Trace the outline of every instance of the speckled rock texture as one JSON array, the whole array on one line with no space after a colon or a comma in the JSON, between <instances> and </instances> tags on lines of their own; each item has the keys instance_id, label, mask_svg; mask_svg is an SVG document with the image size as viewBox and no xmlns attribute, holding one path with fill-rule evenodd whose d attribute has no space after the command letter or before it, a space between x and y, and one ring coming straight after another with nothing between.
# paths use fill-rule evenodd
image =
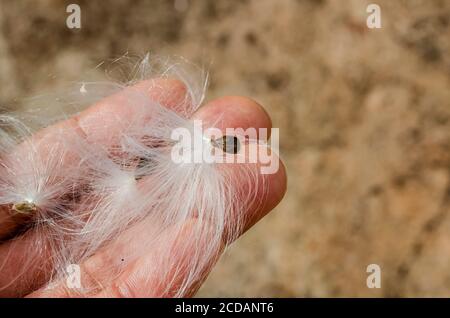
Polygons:
<instances>
[{"instance_id":1,"label":"speckled rock texture","mask_svg":"<svg viewBox=\"0 0 450 318\"><path fill-rule=\"evenodd\" d=\"M94 1L48 1L0 0L0 107L14 109L33 107L27 98L51 91L88 74L90 79L105 76L100 68L94 68L103 60L120 56L127 52L140 54L146 52L180 55L209 67L211 78L208 99L224 95L247 95L264 105L273 118L273 125L280 128L281 152L288 168L289 188L284 201L266 218L227 251L200 292L198 296L338 296L450 296L450 1L440 0L258 0ZM82 30L70 30L65 26L66 6L77 2L82 8ZM371 1L379 4L382 11L382 29L366 28L366 7ZM366 285L366 266L372 263L380 264L382 272L381 289L369 289Z\"/></svg>"}]
</instances>

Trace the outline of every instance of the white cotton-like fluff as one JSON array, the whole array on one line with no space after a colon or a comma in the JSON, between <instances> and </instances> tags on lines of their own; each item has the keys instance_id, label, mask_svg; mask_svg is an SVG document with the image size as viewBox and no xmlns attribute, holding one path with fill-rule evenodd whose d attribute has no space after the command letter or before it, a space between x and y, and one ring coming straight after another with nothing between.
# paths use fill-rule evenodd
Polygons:
<instances>
[{"instance_id":1,"label":"white cotton-like fluff","mask_svg":"<svg viewBox=\"0 0 450 318\"><path fill-rule=\"evenodd\" d=\"M217 258L223 246L235 239L243 229L245 208L257 201L256 191L261 181L256 165L233 164L233 170L224 164L212 163L175 163L170 156L174 143L171 134L174 129L184 127L193 132L194 128L191 117L204 100L208 75L200 69L181 59L151 58L147 56L125 72L121 66L118 71L128 76L124 82L83 82L55 100L61 107L58 115L47 117L42 114L18 114L0 115L0 225L13 219L12 226L4 233L0 232L0 239L12 239L7 235L13 232L14 239L32 237L19 265L21 269L10 281L25 280L32 287L65 289L68 296L82 296L101 295L102 290L112 287L122 296L133 296L133 282L127 282L129 289L117 284L125 270L139 268L141 281L143 276L158 285L148 285L148 296L189 296L197 288L207 269ZM129 110L126 120L117 119L119 133L105 144L69 125L54 126L56 122L77 114L85 106L126 90L123 97ZM150 81L156 78L172 78L183 82L187 89L183 101L169 109L132 86L142 81ZM67 268L73 263L81 266L81 287L73 288L66 286ZM39 283L29 273L38 270L42 272ZM112 65L131 64L127 59L121 58ZM7 259L0 259L0 272L7 263ZM51 135L45 134L47 126L53 126ZM90 124L90 131L96 131L95 122ZM95 280L88 277L95 271ZM0 284L0 292L7 287ZM140 262L145 254L146 263ZM237 188L237 175L241 186Z\"/></svg>"}]
</instances>

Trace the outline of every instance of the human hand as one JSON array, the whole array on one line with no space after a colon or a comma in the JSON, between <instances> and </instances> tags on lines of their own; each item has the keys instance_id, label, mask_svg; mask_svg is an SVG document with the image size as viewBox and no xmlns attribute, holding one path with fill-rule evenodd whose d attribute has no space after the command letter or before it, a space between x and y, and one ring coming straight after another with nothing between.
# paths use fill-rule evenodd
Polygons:
<instances>
[{"instance_id":1,"label":"human hand","mask_svg":"<svg viewBox=\"0 0 450 318\"><path fill-rule=\"evenodd\" d=\"M150 275L146 269L154 266L153 261L158 255L158 247L153 247L130 264L126 264L112 284L101 284L104 280L102 268L113 259L120 258L123 252L145 242L145 222L133 225L124 232L118 240L90 257L81 267L81 276L90 278L86 283L106 287L97 289L93 297L167 297L173 295L175 291L167 292L163 287L167 282L161 281L161 277ZM3 241L0 245L0 296L7 297L23 296L38 297L71 297L70 292L61 285L51 289L42 288L47 280L51 264L48 260L53 257L46 248L35 252L33 266L25 270L22 266L25 259L29 258L30 248L39 237L31 227L29 230ZM126 121L130 114L124 97L120 94L105 99L87 109L74 117L44 129L32 137L38 140L45 140L45 147L41 151L50 150L55 129L77 131L89 141L107 145L114 142L114 137L120 134L121 126L118 121ZM233 128L271 128L271 120L261 106L248 98L228 96L211 101L196 112L193 118L202 120L207 123L215 123L218 116L222 117L218 129ZM265 186L265 189L255 189L256 193L267 193L262 198L263 202L254 202L243 208L245 215L240 216L244 221L241 234L256 223L279 203L286 191L286 175L282 163L275 174L261 176L266 181L257 183L257 187ZM134 88L146 93L151 98L169 108L179 104L179 99L184 98L186 87L179 81L166 79L160 79L138 83ZM0 238L12 234L21 222L11 217L11 207L0 206ZM187 296L192 296L198 289L218 258L213 258L199 279L191 284ZM187 259L173 254L173 264L180 268ZM193 219L185 224L181 238L188 238ZM172 277L175 287L177 280L183 280L183 271ZM203 246L192 246L192 253L196 252ZM169 237L174 234L169 229L163 234ZM216 253L221 253L222 246ZM236 184L237 187L246 185ZM224 241L223 245L230 243ZM204 244L208 243L206 238Z\"/></svg>"}]
</instances>

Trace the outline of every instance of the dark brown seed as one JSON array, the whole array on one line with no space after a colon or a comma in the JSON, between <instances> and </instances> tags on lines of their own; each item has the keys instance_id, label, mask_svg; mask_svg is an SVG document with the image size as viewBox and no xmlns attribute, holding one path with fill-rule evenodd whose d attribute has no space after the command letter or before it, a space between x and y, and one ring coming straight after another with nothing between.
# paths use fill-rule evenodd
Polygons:
<instances>
[{"instance_id":1,"label":"dark brown seed","mask_svg":"<svg viewBox=\"0 0 450 318\"><path fill-rule=\"evenodd\" d=\"M221 148L224 152L232 154L236 154L239 152L240 148L240 142L238 138L234 136L224 136L222 137L211 141L214 147Z\"/></svg>"}]
</instances>

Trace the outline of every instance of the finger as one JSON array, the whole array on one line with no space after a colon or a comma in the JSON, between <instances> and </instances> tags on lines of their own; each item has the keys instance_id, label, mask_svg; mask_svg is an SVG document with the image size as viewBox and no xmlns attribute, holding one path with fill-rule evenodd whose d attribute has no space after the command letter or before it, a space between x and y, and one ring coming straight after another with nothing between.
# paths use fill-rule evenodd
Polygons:
<instances>
[{"instance_id":1,"label":"finger","mask_svg":"<svg viewBox=\"0 0 450 318\"><path fill-rule=\"evenodd\" d=\"M171 296L175 294L174 287L179 286L183 282L190 281L190 285L185 290L184 296L192 295L206 277L221 252L222 247L216 247L214 252L208 254L209 260L202 265L201 272L194 280L188 280L186 276L191 271L178 269L186 269L192 266L192 256L200 250L205 249L210 241L205 234L200 241L193 240L192 223L188 223L184 231L177 227L167 235L165 240L163 235L158 245L150 247L144 244L144 248L139 250L139 254L136 260L122 268L121 275L114 280L112 284L107 281L111 278L104 274L104 269L124 255L134 254L137 246L147 241L145 235L150 232L147 227L140 224L126 230L128 240L119 239L117 243L112 244L99 254L92 257L87 263L82 266L84 275L89 277L88 284L95 282L99 286L107 286L95 294L99 297L128 297ZM283 197L286 187L286 175L281 162L278 170L274 174L257 176L256 189L250 187L256 185L247 183L243 178L246 170L254 170L259 167L260 163L250 164L238 166L232 165L226 168L233 180L233 185L238 189L237 193L244 194L250 192L255 193L261 202L242 200L248 204L239 210L244 214L231 217L240 217L244 223L240 234L254 224L272 209ZM220 115L223 119L221 128L232 127L239 127L246 128L252 126L259 128L270 128L270 121L262 108L257 104L247 99L235 98L228 99L224 98L217 104L213 101L195 115L195 118L204 120L211 123L217 122L215 118ZM64 297L74 295L61 282L56 290L47 291L43 290L31 295L38 297ZM167 253L167 240L180 234L182 239L176 240L179 252ZM161 267L160 256L166 254L168 266ZM273 160L279 160L277 156L272 152ZM173 286L171 289L163 288L168 285ZM246 114L245 118L236 114ZM226 235L223 240L229 240Z\"/></svg>"},{"instance_id":2,"label":"finger","mask_svg":"<svg viewBox=\"0 0 450 318\"><path fill-rule=\"evenodd\" d=\"M268 146L261 144L253 144L250 146L257 150L252 153L268 153L265 161L273 164L279 168L271 174L260 174L262 165L260 158L256 158L255 163L251 163L250 160L244 160L245 164L233 165L224 165L221 167L228 176L228 180L232 182L238 193L244 194L252 194L253 200L250 200L245 212L239 216L235 215L231 219L241 218L244 223L240 235L252 226L279 203L285 194L287 183L287 179L284 165L275 151L271 151ZM225 97L215 100L201 108L194 115L194 119L201 119L207 128L212 126L221 130L225 134L227 128L241 128L244 130L251 128L257 129L259 138L261 131L267 130L266 137L270 137L272 128L272 123L270 118L262 106L249 98L237 97ZM256 180L254 180L255 175L248 175L249 171L256 173Z\"/></svg>"},{"instance_id":3,"label":"finger","mask_svg":"<svg viewBox=\"0 0 450 318\"><path fill-rule=\"evenodd\" d=\"M202 107L194 114L193 119L201 119L205 127L212 127L221 129L224 133L227 128L241 128L245 130L249 128L255 128L259 134L259 129L266 129L269 134L265 137L269 138L272 126L271 119L265 110L261 105L249 98L238 96L227 96L216 99Z\"/></svg>"},{"instance_id":4,"label":"finger","mask_svg":"<svg viewBox=\"0 0 450 318\"><path fill-rule=\"evenodd\" d=\"M69 166L78 164L77 154L72 151L70 146L81 136L89 137L89 141L101 144L108 147L112 141L111 136L120 134L121 130L125 125L120 122L130 120L137 114L131 112L132 109L137 112L136 105L143 106L145 102L133 103L136 99L127 99L131 96L146 96L149 101L156 102L175 111L182 111L189 99L185 85L179 81L168 79L155 79L139 83L132 87L125 88L122 92L102 100L73 118L58 123L42 130L35 135L25 144L20 144L11 156L15 161L22 162L21 158L29 158L25 155L30 152L29 145L33 144L36 160L47 160L48 156L57 152L67 153L59 164L58 169L65 172ZM22 290L19 283L9 284L20 274L25 281L29 282L36 276L36 272L40 267L40 263L48 259L48 255L36 255L35 261L26 273L22 273L16 262L8 261L1 264L2 275L0 275L0 296L5 295L12 291L30 292L29 288ZM0 240L12 234L20 227L21 223L15 216L11 215L11 205L6 206L0 206ZM22 238L18 237L14 242L5 242L0 249L0 260L6 260L7 255L12 260L16 260L29 254L28 244L20 244L16 242ZM25 235L27 242L34 242L38 236L32 232ZM39 285L39 281L34 281L33 286ZM28 283L23 285L31 286Z\"/></svg>"},{"instance_id":5,"label":"finger","mask_svg":"<svg viewBox=\"0 0 450 318\"><path fill-rule=\"evenodd\" d=\"M16 220L10 215L10 211L9 207L4 206L0 206L0 240L1 238L5 238L7 237L16 230L18 226L21 222Z\"/></svg>"},{"instance_id":6,"label":"finger","mask_svg":"<svg viewBox=\"0 0 450 318\"><path fill-rule=\"evenodd\" d=\"M96 144L108 146L114 144L121 135L123 131L133 123L136 119L144 118L152 115L153 108L149 105L155 102L175 111L181 112L190 103L186 87L181 81L170 79L154 79L140 82L134 86L125 89L117 94L104 99L75 117L78 125L88 140Z\"/></svg>"},{"instance_id":7,"label":"finger","mask_svg":"<svg viewBox=\"0 0 450 318\"><path fill-rule=\"evenodd\" d=\"M76 297L81 295L91 297L167 297L176 295L181 287L180 283L190 271L190 266L192 259L190 252L194 249L203 250L210 249L211 257L204 263L200 265L199 271L206 272L213 266L223 248L223 244L218 244L213 251L209 247L208 229L202 237L193 238L198 232L198 226L205 228L205 224L199 224L198 220L192 219L180 225L175 225L164 231L156 244L149 244L147 234L154 225L153 221L149 220L144 221L121 234L117 240L109 246L92 257L80 266L81 270L80 274L82 289L80 290L69 288L63 279L50 288L41 289L27 296L30 297ZM193 280L186 290L185 294L193 294L202 280ZM115 272L121 273L112 280L110 275ZM140 254L136 259L131 256L136 253ZM137 233L141 233L139 240Z\"/></svg>"},{"instance_id":8,"label":"finger","mask_svg":"<svg viewBox=\"0 0 450 318\"><path fill-rule=\"evenodd\" d=\"M214 238L214 229L203 221L196 219L187 220L182 226L173 226L163 233L158 244L147 253L141 253L141 255L133 265L128 267L113 284L99 292L94 297L110 298L115 297L188 297L194 295L219 258L225 245L222 241L216 242ZM130 231L130 239L134 241L136 237L135 231Z\"/></svg>"},{"instance_id":9,"label":"finger","mask_svg":"<svg viewBox=\"0 0 450 318\"><path fill-rule=\"evenodd\" d=\"M31 176L41 162L43 167L48 167L49 153L54 158L60 156L56 162L57 166L48 168L49 171L44 171L44 177L46 181L51 180L46 174L51 174L56 180L63 179L70 170L80 162L79 154L73 150L81 137L91 143L109 148L118 142L122 132L131 125L133 120L145 120L146 116L151 116L153 107L150 107L150 103L156 103L176 111L182 111L190 101L186 87L182 82L170 79L154 79L141 82L134 86L128 87L116 94L108 97L70 119L57 123L38 132L25 142L19 145L8 157L8 163L13 171L18 170L24 174L27 170ZM7 206L0 206L0 240L4 239L13 234L21 225L20 219L14 218L11 214L11 207L16 201ZM0 171L0 174L7 175L7 172ZM32 158L32 160L24 160L20 158ZM46 184L49 188L52 184Z\"/></svg>"},{"instance_id":10,"label":"finger","mask_svg":"<svg viewBox=\"0 0 450 318\"><path fill-rule=\"evenodd\" d=\"M14 239L0 245L0 297L21 297L25 295L30 291L35 290L44 284L48 280L52 270L52 254L50 248L46 240L37 240L37 234L32 232L27 232L18 239Z\"/></svg>"}]
</instances>

